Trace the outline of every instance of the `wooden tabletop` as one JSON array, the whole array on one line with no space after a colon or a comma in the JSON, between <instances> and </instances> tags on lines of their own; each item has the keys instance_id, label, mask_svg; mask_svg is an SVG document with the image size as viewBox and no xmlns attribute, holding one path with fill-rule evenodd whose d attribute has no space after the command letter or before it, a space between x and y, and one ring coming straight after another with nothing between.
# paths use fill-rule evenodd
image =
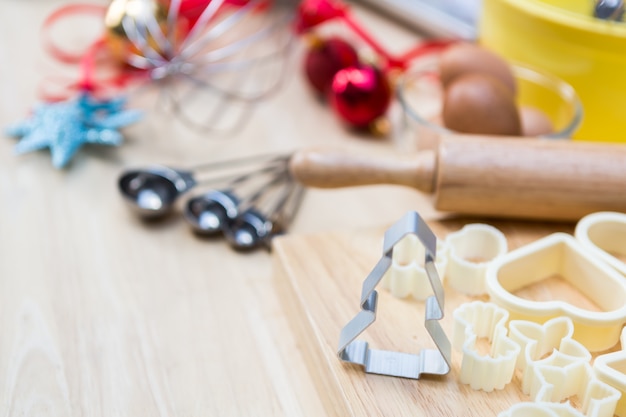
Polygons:
<instances>
[{"instance_id":1,"label":"wooden tabletop","mask_svg":"<svg viewBox=\"0 0 626 417\"><path fill-rule=\"evenodd\" d=\"M233 137L222 139L184 129L171 115L138 98L130 103L147 111L142 121L124 131L127 140L119 148L83 147L65 170L53 169L48 150L17 156L13 154L14 138L3 137L0 148L0 415L79 416L323 416L321 402L302 359L301 342L292 334L273 283L270 253L237 254L220 239L202 240L193 235L178 213L163 222L148 225L138 220L125 207L116 188L117 177L124 168L164 162L181 166L255 152L288 151L319 144L338 144L382 152L398 150L393 141L364 139L343 129L333 114L310 94L299 70L302 47L298 46L284 87L272 98L260 104L245 127ZM42 82L59 74L76 74L46 56L40 38L42 24L47 15L66 2L58 0L3 0L0 9L0 127L24 118L38 99ZM295 235L315 232L353 230L390 224L411 208L431 212L428 199L411 189L377 186L333 191L310 191L290 232ZM417 36L357 6L354 11L392 50L405 48L417 40ZM70 18L64 25L75 25L78 43L84 23Z\"/></svg>"}]
</instances>

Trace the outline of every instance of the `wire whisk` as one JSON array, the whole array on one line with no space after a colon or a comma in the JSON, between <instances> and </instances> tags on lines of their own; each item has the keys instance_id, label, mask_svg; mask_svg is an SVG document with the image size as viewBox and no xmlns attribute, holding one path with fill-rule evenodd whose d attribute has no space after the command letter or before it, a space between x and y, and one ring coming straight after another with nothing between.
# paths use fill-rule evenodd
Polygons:
<instances>
[{"instance_id":1,"label":"wire whisk","mask_svg":"<svg viewBox=\"0 0 626 417\"><path fill-rule=\"evenodd\" d=\"M122 14L119 25L130 46L123 57L129 66L147 73L150 84L158 88L158 105L170 112L187 127L204 132L231 132L242 126L249 117L253 105L262 101L278 90L285 75L289 52L294 41L291 26L295 6L283 1L259 0L215 0L200 2L196 20L189 24L189 28L181 29L188 20L181 17L182 0L170 0L166 11L135 14ZM133 0L141 3L148 11L153 0Z\"/></svg>"}]
</instances>

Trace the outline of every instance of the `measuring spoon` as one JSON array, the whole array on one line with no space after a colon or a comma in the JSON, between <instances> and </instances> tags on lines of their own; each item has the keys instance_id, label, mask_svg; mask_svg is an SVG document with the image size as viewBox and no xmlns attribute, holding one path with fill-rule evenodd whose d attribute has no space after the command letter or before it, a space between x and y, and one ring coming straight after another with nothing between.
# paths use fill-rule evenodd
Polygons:
<instances>
[{"instance_id":1,"label":"measuring spoon","mask_svg":"<svg viewBox=\"0 0 626 417\"><path fill-rule=\"evenodd\" d=\"M119 190L131 209L144 218L155 218L163 216L170 212L174 204L179 197L200 183L195 178L195 174L201 171L212 169L230 168L253 163L261 163L265 164L264 170L276 165L285 164L288 158L284 155L262 155L208 163L189 170L176 169L164 166L156 166L145 169L136 169L123 172L118 181ZM241 173L202 180L201 183L217 183L242 177Z\"/></svg>"},{"instance_id":2,"label":"measuring spoon","mask_svg":"<svg viewBox=\"0 0 626 417\"><path fill-rule=\"evenodd\" d=\"M224 234L231 247L237 250L248 250L263 246L268 246L272 237L279 233L281 233L292 219L297 211L303 196L304 188L289 178L285 187L279 197L265 213L253 206L242 213L224 229Z\"/></svg>"},{"instance_id":3,"label":"measuring spoon","mask_svg":"<svg viewBox=\"0 0 626 417\"><path fill-rule=\"evenodd\" d=\"M186 204L184 210L184 216L196 233L204 235L212 235L222 231L225 224L237 217L239 210L238 211L239 200L232 192L225 190L212 190L204 194L191 198Z\"/></svg>"},{"instance_id":4,"label":"measuring spoon","mask_svg":"<svg viewBox=\"0 0 626 417\"><path fill-rule=\"evenodd\" d=\"M160 217L168 213L178 197L194 187L197 183L190 171L184 171L162 166L157 166L146 169L125 171L120 177L118 182L119 190L131 209L144 218L155 218Z\"/></svg>"}]
</instances>

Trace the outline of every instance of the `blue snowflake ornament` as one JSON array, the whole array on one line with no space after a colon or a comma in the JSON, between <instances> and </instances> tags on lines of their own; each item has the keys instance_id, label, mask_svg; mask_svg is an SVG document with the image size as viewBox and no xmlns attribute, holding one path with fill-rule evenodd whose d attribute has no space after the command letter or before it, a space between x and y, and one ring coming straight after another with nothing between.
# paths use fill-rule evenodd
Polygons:
<instances>
[{"instance_id":1,"label":"blue snowflake ornament","mask_svg":"<svg viewBox=\"0 0 626 417\"><path fill-rule=\"evenodd\" d=\"M21 138L15 147L15 152L19 154L49 148L52 156L52 162L55 167L62 168L67 164L81 146L86 143L114 146L120 145L123 139L119 129L135 122L141 117L141 112L134 110L123 110L126 100L122 98L103 100L96 99L87 92L83 92L76 99L60 102L39 104L34 110L30 118L7 127L6 132L9 136Z\"/></svg>"}]
</instances>

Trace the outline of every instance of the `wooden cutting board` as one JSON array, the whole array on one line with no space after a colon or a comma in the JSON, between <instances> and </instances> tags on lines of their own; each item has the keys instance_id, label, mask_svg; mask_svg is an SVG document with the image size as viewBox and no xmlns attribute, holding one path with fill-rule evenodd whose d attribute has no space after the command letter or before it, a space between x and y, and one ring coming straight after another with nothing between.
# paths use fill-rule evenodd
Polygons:
<instances>
[{"instance_id":1,"label":"wooden cutting board","mask_svg":"<svg viewBox=\"0 0 626 417\"><path fill-rule=\"evenodd\" d=\"M461 356L454 351L452 372L443 377L422 377L420 381L368 374L360 367L343 363L338 359L336 351L341 328L358 312L362 282L381 256L383 235L388 226L346 233L327 233L304 236L287 236L276 239L274 243L274 254L276 281L282 303L305 359L328 416L495 416L515 403L530 400L522 392L519 372L505 389L488 393L474 390L458 381ZM415 353L423 347L435 347L423 325L423 303L413 299L398 299L380 287L376 322L358 337L367 340L372 348ZM554 232L573 232L574 224L559 224L511 222L484 222L499 228L507 237L510 250ZM587 298L560 278L550 278L521 290L516 294L532 299L562 299L587 308L595 308ZM451 335L453 310L463 303L476 299L487 300L487 297L468 297L446 286L445 315L442 324L447 334ZM427 222L439 238L444 238L449 233L477 220L453 219Z\"/></svg>"}]
</instances>

